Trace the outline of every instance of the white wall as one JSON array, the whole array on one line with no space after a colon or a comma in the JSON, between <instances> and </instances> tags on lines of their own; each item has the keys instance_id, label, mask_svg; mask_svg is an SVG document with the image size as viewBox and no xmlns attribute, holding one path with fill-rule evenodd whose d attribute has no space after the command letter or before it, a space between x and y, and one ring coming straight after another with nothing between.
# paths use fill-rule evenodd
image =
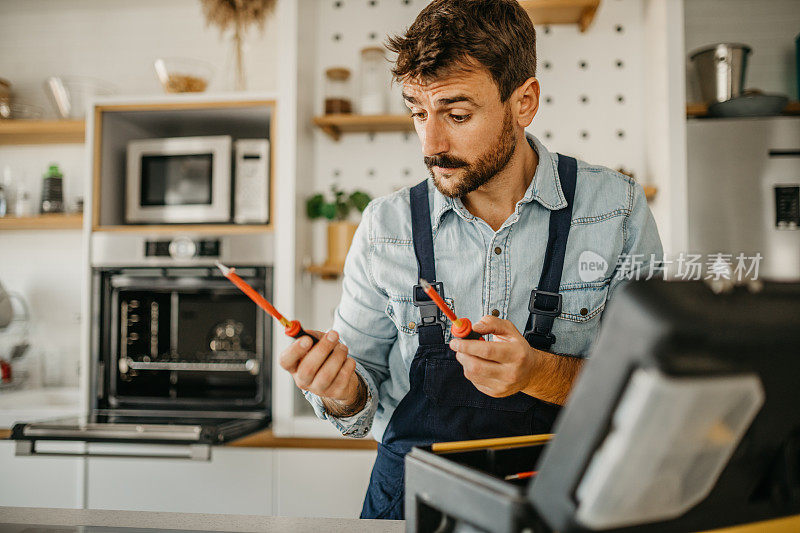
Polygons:
<instances>
[{"instance_id":1,"label":"white wall","mask_svg":"<svg viewBox=\"0 0 800 533\"><path fill-rule=\"evenodd\" d=\"M231 47L229 37L221 38L217 29L206 27L199 0L27 0L22 2L3 2L0 24L0 76L10 81L15 99L43 106L48 117L55 117L42 87L44 79L53 75L89 76L113 83L122 95L161 94L161 90L151 65L156 57L186 57L202 59L212 64L216 71L208 90L212 92L232 90ZM21 293L31 305L34 341L31 351L62 359L64 379L67 384L77 384L77 366L80 335L81 236L79 230L0 232L0 280L10 290ZM65 199L70 207L75 197L83 195L89 173L84 145L44 145L40 146L0 146L0 177L6 165L10 166L16 181L25 183L36 205L40 194L41 176L51 162L59 163L65 176ZM254 28L246 41L245 61L249 90L277 90L278 39L275 18L267 19L263 34Z\"/></svg>"}]
</instances>

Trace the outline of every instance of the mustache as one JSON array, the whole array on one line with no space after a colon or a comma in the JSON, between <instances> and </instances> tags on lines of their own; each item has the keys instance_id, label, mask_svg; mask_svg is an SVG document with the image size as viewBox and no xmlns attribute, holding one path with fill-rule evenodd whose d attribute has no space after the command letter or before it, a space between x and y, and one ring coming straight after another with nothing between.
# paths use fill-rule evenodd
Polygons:
<instances>
[{"instance_id":1,"label":"mustache","mask_svg":"<svg viewBox=\"0 0 800 533\"><path fill-rule=\"evenodd\" d=\"M424 162L428 169L432 168L434 166L438 166L444 168L459 168L469 165L466 161L458 158L446 155L441 155L437 156L424 156Z\"/></svg>"}]
</instances>

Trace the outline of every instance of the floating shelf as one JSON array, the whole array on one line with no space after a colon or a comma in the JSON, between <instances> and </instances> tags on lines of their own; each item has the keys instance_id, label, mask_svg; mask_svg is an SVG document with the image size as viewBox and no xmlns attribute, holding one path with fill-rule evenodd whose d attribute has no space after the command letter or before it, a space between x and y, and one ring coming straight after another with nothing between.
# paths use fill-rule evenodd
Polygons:
<instances>
[{"instance_id":1,"label":"floating shelf","mask_svg":"<svg viewBox=\"0 0 800 533\"><path fill-rule=\"evenodd\" d=\"M330 265L322 264L320 265L312 265L306 268L308 272L319 277L324 280L334 280L343 274L343 265Z\"/></svg>"},{"instance_id":2,"label":"floating shelf","mask_svg":"<svg viewBox=\"0 0 800 533\"><path fill-rule=\"evenodd\" d=\"M99 232L126 232L149 233L192 233L199 232L217 235L244 234L271 232L273 228L270 224L264 225L260 224L254 225L224 224L191 224L151 225L129 224L127 225L114 225L96 226L92 228L92 231Z\"/></svg>"},{"instance_id":3,"label":"floating shelf","mask_svg":"<svg viewBox=\"0 0 800 533\"><path fill-rule=\"evenodd\" d=\"M83 218L82 214L44 214L30 217L0 217L0 231L11 230L59 230L78 229L82 228Z\"/></svg>"},{"instance_id":4,"label":"floating shelf","mask_svg":"<svg viewBox=\"0 0 800 533\"><path fill-rule=\"evenodd\" d=\"M342 133L352 133L397 132L409 132L414 131L414 124L410 115L368 115L346 114L332 114L315 117L313 123L334 139L338 141Z\"/></svg>"},{"instance_id":5,"label":"floating shelf","mask_svg":"<svg viewBox=\"0 0 800 533\"><path fill-rule=\"evenodd\" d=\"M601 0L519 0L519 2L528 13L535 25L556 24L577 24L581 32L585 32L591 25Z\"/></svg>"},{"instance_id":6,"label":"floating shelf","mask_svg":"<svg viewBox=\"0 0 800 533\"><path fill-rule=\"evenodd\" d=\"M81 120L29 120L14 119L10 120L0 120L0 144L5 145L38 144L84 143L85 137L85 121Z\"/></svg>"},{"instance_id":7,"label":"floating shelf","mask_svg":"<svg viewBox=\"0 0 800 533\"><path fill-rule=\"evenodd\" d=\"M708 108L707 104L699 103L695 103L686 105L686 111L687 117L706 117L708 113ZM790 101L783 110L782 115L800 115L800 101Z\"/></svg>"}]
</instances>

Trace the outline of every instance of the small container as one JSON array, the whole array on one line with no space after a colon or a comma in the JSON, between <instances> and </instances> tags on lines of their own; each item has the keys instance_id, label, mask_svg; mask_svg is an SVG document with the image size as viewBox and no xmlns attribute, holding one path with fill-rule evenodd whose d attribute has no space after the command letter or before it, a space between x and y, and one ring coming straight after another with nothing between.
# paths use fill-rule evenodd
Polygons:
<instances>
[{"instance_id":1,"label":"small container","mask_svg":"<svg viewBox=\"0 0 800 533\"><path fill-rule=\"evenodd\" d=\"M350 85L349 79L351 74L349 69L342 67L335 67L325 70L325 114L347 114L352 113L352 105Z\"/></svg>"},{"instance_id":2,"label":"small container","mask_svg":"<svg viewBox=\"0 0 800 533\"><path fill-rule=\"evenodd\" d=\"M42 188L41 203L41 213L45 214L50 213L64 213L63 190L63 176L59 170L58 165L52 163L48 170L43 176L44 180Z\"/></svg>"},{"instance_id":3,"label":"small container","mask_svg":"<svg viewBox=\"0 0 800 533\"><path fill-rule=\"evenodd\" d=\"M360 93L360 101L359 112L364 115L378 115L386 113L386 94L389 89L389 79L384 49L380 47L367 47L361 50Z\"/></svg>"},{"instance_id":4,"label":"small container","mask_svg":"<svg viewBox=\"0 0 800 533\"><path fill-rule=\"evenodd\" d=\"M33 215L33 206L30 193L24 185L20 184L17 190L13 213L18 217L29 217Z\"/></svg>"},{"instance_id":5,"label":"small container","mask_svg":"<svg viewBox=\"0 0 800 533\"><path fill-rule=\"evenodd\" d=\"M170 93L202 92L206 90L214 72L213 66L206 61L189 58L158 58L154 63L156 74L165 92Z\"/></svg>"},{"instance_id":6,"label":"small container","mask_svg":"<svg viewBox=\"0 0 800 533\"><path fill-rule=\"evenodd\" d=\"M11 86L10 81L0 78L0 119L11 119Z\"/></svg>"}]
</instances>

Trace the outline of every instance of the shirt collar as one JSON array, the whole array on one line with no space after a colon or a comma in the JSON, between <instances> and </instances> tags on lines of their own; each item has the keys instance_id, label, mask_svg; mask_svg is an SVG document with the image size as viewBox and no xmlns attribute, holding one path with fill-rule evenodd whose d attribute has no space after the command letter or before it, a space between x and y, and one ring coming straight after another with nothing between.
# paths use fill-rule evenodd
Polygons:
<instances>
[{"instance_id":1,"label":"shirt collar","mask_svg":"<svg viewBox=\"0 0 800 533\"><path fill-rule=\"evenodd\" d=\"M526 138L533 149L537 152L539 160L534 176L523 197L518 203L516 208L517 214L522 205L535 200L549 210L557 210L566 207L567 203L563 193L557 171L557 161L553 154L533 135L526 133ZM433 195L433 232L436 230L445 212L452 210L459 214L462 218L469 219L474 218L464 207L460 200L448 197L439 192L433 184L433 179L428 179L429 190Z\"/></svg>"}]
</instances>

